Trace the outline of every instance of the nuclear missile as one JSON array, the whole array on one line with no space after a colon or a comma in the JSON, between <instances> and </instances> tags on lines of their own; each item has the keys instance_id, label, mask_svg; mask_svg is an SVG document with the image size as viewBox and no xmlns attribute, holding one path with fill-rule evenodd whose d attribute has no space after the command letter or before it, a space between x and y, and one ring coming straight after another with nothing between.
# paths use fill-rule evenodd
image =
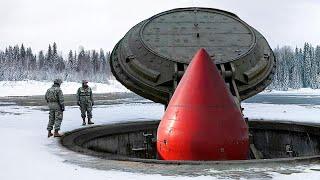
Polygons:
<instances>
[{"instance_id":1,"label":"nuclear missile","mask_svg":"<svg viewBox=\"0 0 320 180\"><path fill-rule=\"evenodd\" d=\"M204 48L200 48L194 56L184 74L171 99L164 115L159 125L157 133L157 149L159 159L166 160L242 160L247 159L249 151L249 147L248 128L238 107L230 91L218 70L214 62Z\"/></svg>"}]
</instances>

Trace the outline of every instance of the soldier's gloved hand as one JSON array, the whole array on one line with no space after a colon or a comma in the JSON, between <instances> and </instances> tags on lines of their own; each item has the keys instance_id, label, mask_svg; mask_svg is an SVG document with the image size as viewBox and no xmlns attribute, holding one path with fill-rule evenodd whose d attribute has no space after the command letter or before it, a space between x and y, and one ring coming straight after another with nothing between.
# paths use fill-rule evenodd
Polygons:
<instances>
[{"instance_id":1,"label":"soldier's gloved hand","mask_svg":"<svg viewBox=\"0 0 320 180\"><path fill-rule=\"evenodd\" d=\"M80 101L77 101L77 105L80 106Z\"/></svg>"},{"instance_id":2,"label":"soldier's gloved hand","mask_svg":"<svg viewBox=\"0 0 320 180\"><path fill-rule=\"evenodd\" d=\"M92 102L92 106L94 106L94 102Z\"/></svg>"}]
</instances>

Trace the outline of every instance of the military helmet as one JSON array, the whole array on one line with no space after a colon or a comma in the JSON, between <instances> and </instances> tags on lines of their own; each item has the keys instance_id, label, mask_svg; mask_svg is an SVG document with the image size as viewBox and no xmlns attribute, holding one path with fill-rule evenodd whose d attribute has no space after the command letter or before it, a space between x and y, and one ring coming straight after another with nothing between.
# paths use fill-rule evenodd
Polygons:
<instances>
[{"instance_id":1,"label":"military helmet","mask_svg":"<svg viewBox=\"0 0 320 180\"><path fill-rule=\"evenodd\" d=\"M82 84L85 84L89 82L86 80L82 80Z\"/></svg>"},{"instance_id":2,"label":"military helmet","mask_svg":"<svg viewBox=\"0 0 320 180\"><path fill-rule=\"evenodd\" d=\"M55 84L61 85L62 84L62 80L60 79L55 79L54 81L54 85Z\"/></svg>"}]
</instances>

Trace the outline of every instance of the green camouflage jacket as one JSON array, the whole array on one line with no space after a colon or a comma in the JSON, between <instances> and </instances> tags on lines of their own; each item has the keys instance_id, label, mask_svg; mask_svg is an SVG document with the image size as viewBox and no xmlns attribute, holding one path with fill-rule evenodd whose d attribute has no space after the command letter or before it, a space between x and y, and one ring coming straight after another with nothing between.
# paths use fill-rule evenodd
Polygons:
<instances>
[{"instance_id":1,"label":"green camouflage jacket","mask_svg":"<svg viewBox=\"0 0 320 180\"><path fill-rule=\"evenodd\" d=\"M84 88L85 87L80 87L77 92L77 100L80 104L83 103L90 103L88 104L92 103L92 104L94 103L92 93L92 91L90 87Z\"/></svg>"},{"instance_id":2,"label":"green camouflage jacket","mask_svg":"<svg viewBox=\"0 0 320 180\"><path fill-rule=\"evenodd\" d=\"M51 88L48 89L45 95L45 98L48 104L49 108L49 109L60 110L64 110L64 98L63 93L61 89L58 85L54 84Z\"/></svg>"}]
</instances>

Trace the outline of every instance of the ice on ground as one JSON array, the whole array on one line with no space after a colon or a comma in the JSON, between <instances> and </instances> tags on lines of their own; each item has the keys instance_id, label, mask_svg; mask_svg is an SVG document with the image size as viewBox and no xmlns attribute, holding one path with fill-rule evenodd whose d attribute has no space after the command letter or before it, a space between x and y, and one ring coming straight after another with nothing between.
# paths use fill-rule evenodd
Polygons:
<instances>
[{"instance_id":1,"label":"ice on ground","mask_svg":"<svg viewBox=\"0 0 320 180\"><path fill-rule=\"evenodd\" d=\"M292 95L290 94L295 95L320 95L320 89L303 88L299 88L301 89L288 89L287 91L271 90L266 90L260 93L263 94L281 94Z\"/></svg>"},{"instance_id":2,"label":"ice on ground","mask_svg":"<svg viewBox=\"0 0 320 180\"><path fill-rule=\"evenodd\" d=\"M242 103L242 105L244 109L244 115L248 117L250 119L260 119L269 120L286 121L300 122L309 123L320 123L320 105L309 106L291 105L270 104L250 103Z\"/></svg>"},{"instance_id":3,"label":"ice on ground","mask_svg":"<svg viewBox=\"0 0 320 180\"><path fill-rule=\"evenodd\" d=\"M24 81L0 81L0 95L1 97L6 96L25 96L40 95L44 95L47 89L51 87L53 83L51 82L28 80ZM98 83L94 83L90 82L88 83L91 88L92 88L94 94L95 93L99 93L122 92L129 92L129 90L127 89L117 81L115 80L109 80L109 84ZM80 82L63 82L61 86L62 90L64 94L76 94L78 88L82 86Z\"/></svg>"}]
</instances>

